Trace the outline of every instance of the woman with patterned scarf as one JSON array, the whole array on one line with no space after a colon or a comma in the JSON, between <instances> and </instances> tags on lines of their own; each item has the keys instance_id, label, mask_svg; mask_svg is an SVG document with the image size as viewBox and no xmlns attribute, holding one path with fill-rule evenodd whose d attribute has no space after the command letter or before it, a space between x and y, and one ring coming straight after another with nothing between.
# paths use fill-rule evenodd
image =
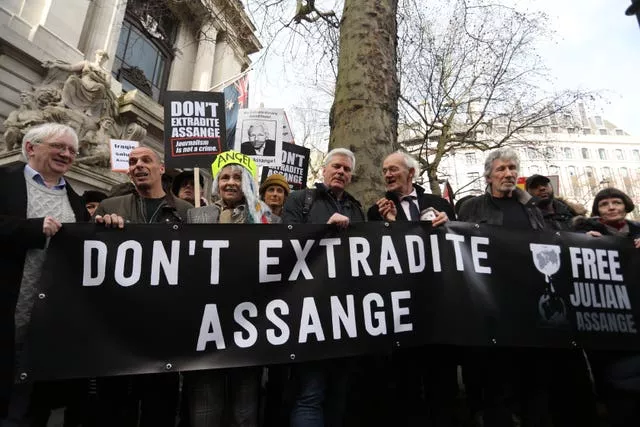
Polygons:
<instances>
[{"instance_id":1,"label":"woman with patterned scarf","mask_svg":"<svg viewBox=\"0 0 640 427\"><path fill-rule=\"evenodd\" d=\"M232 426L245 427L257 427L258 420L260 375L263 370L259 367L241 368L186 372L183 391L191 427L215 427L223 425L223 414L228 413ZM256 181L257 168L251 157L232 151L227 151L218 155L211 168L214 178L212 190L213 203L209 206L188 210L187 223L225 224L236 223L270 223L272 216L268 206L259 200L258 185Z\"/></svg>"}]
</instances>

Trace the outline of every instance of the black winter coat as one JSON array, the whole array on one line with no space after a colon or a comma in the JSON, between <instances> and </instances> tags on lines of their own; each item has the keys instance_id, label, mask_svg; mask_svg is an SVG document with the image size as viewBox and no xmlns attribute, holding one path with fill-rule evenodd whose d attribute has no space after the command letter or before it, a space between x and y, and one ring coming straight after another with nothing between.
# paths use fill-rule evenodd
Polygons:
<instances>
[{"instance_id":1,"label":"black winter coat","mask_svg":"<svg viewBox=\"0 0 640 427\"><path fill-rule=\"evenodd\" d=\"M44 218L27 219L27 191L24 173L24 164L0 169L0 224L0 383L0 419L6 415L10 388L13 384L14 354L14 335L15 331L14 318L16 305L22 278L23 268L27 250L43 248L46 240L43 231ZM67 182L67 194L77 222L85 222L89 220L89 215L81 198Z\"/></svg>"},{"instance_id":2,"label":"black winter coat","mask_svg":"<svg viewBox=\"0 0 640 427\"><path fill-rule=\"evenodd\" d=\"M346 192L343 195L343 201L340 203L329 193L327 188L324 184L316 183L316 189L311 190L300 190L292 192L288 197L284 205L282 222L285 224L307 223L312 224L326 224L329 218L335 213L339 213L350 218L350 222L364 222L365 218L361 205L355 198ZM308 213L304 214L305 201L308 191L314 192L313 201Z\"/></svg>"},{"instance_id":3,"label":"black winter coat","mask_svg":"<svg viewBox=\"0 0 640 427\"><path fill-rule=\"evenodd\" d=\"M503 225L503 213L498 206L494 203L491 194L487 193L465 201L460 210L458 217L458 221L482 223L492 225ZM527 193L517 188L514 191L514 195L518 200L525 207L530 224L533 230L540 231L544 230L546 226L542 213L536 206L536 200Z\"/></svg>"}]
</instances>

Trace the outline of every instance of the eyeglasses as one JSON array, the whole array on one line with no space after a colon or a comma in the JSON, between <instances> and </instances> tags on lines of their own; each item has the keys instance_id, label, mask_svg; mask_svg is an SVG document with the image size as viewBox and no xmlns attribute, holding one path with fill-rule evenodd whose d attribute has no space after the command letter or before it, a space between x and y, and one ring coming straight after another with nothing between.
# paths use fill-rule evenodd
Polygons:
<instances>
[{"instance_id":1,"label":"eyeglasses","mask_svg":"<svg viewBox=\"0 0 640 427\"><path fill-rule=\"evenodd\" d=\"M41 145L47 146L47 147L60 153L64 153L66 151L73 157L75 157L78 153L74 148L70 146L63 143L57 143L53 142L55 143L42 143Z\"/></svg>"}]
</instances>

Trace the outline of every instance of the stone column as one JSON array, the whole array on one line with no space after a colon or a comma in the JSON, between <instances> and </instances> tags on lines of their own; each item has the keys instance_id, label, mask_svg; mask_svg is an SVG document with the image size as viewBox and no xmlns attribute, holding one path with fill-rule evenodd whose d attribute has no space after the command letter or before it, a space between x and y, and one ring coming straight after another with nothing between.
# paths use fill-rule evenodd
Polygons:
<instances>
[{"instance_id":1,"label":"stone column","mask_svg":"<svg viewBox=\"0 0 640 427\"><path fill-rule=\"evenodd\" d=\"M226 39L227 35L225 33L224 37L220 37L217 44L215 55L213 74L213 84L216 85L229 79L241 72L241 66L233 49ZM224 89L224 86L218 86L215 90L220 91Z\"/></svg>"},{"instance_id":2,"label":"stone column","mask_svg":"<svg viewBox=\"0 0 640 427\"><path fill-rule=\"evenodd\" d=\"M200 30L198 46L196 58L194 66L191 89L205 91L209 89L212 85L212 78L216 45L217 29L210 23L205 23Z\"/></svg>"},{"instance_id":3,"label":"stone column","mask_svg":"<svg viewBox=\"0 0 640 427\"><path fill-rule=\"evenodd\" d=\"M92 0L87 19L85 23L79 48L84 54L86 59L93 61L95 51L101 49L106 50L110 58L105 65L106 70L111 70L113 64L127 4L127 0Z\"/></svg>"}]
</instances>

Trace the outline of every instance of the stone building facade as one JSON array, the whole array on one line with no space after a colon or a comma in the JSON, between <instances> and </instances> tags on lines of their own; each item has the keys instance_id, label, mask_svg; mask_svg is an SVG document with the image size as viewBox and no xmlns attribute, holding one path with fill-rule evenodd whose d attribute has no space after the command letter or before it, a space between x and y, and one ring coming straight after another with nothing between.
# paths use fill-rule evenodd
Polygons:
<instances>
[{"instance_id":1,"label":"stone building facade","mask_svg":"<svg viewBox=\"0 0 640 427\"><path fill-rule=\"evenodd\" d=\"M255 30L240 0L6 0L0 6L0 166L20 162L20 153L15 143L30 125L43 121L67 122L79 132L82 153L68 175L75 188L81 192L87 189L110 190L111 186L127 179L125 175L111 172L104 160L105 146L110 138L137 140L159 152L163 151L163 97L166 90L221 90L250 67L249 55L262 49Z\"/></svg>"}]
</instances>

